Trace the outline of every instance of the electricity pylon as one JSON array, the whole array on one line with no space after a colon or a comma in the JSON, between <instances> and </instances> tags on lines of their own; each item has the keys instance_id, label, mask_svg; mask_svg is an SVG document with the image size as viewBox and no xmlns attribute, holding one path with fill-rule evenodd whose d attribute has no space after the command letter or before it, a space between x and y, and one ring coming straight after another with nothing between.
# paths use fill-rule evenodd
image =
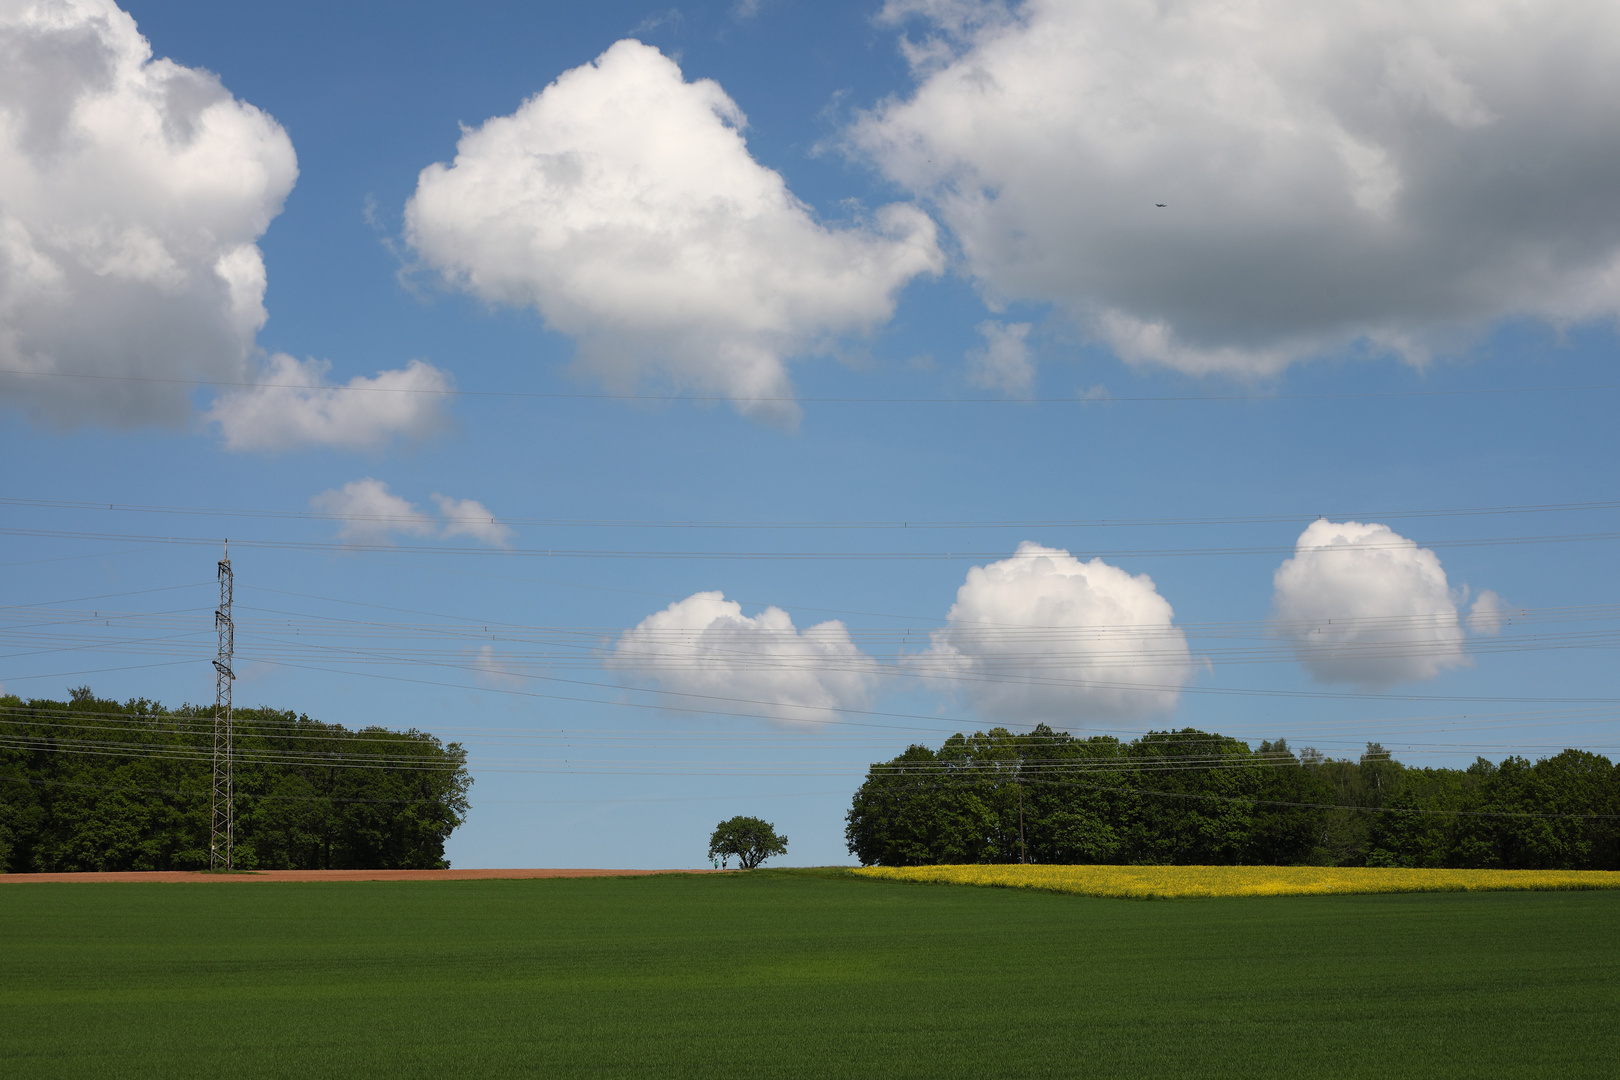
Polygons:
<instances>
[{"instance_id":1,"label":"electricity pylon","mask_svg":"<svg viewBox=\"0 0 1620 1080\"><path fill-rule=\"evenodd\" d=\"M218 564L220 599L215 619L219 648L214 663L216 671L216 703L214 717L214 732L211 816L210 868L230 870L233 866L234 820L234 736L232 701L234 634L232 619L233 574L229 558L227 540L224 555Z\"/></svg>"}]
</instances>

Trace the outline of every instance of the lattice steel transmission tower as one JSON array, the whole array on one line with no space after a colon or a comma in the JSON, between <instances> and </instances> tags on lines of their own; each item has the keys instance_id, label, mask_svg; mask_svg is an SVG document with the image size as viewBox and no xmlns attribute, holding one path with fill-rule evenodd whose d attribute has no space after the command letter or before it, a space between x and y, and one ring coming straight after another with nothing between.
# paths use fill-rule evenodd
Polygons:
<instances>
[{"instance_id":1,"label":"lattice steel transmission tower","mask_svg":"<svg viewBox=\"0 0 1620 1080\"><path fill-rule=\"evenodd\" d=\"M214 663L216 671L216 704L214 716L214 732L211 816L210 868L229 870L233 868L234 814L234 736L232 703L234 628L232 620L233 574L228 554L228 539L223 556L218 565L220 599L215 619L219 648Z\"/></svg>"}]
</instances>

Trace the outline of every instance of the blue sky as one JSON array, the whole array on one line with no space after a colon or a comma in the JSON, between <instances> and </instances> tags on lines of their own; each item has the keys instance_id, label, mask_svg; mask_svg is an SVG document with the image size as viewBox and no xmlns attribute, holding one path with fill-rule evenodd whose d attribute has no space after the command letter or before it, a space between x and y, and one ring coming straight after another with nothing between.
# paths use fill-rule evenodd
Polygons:
<instances>
[{"instance_id":1,"label":"blue sky","mask_svg":"<svg viewBox=\"0 0 1620 1080\"><path fill-rule=\"evenodd\" d=\"M1192 726L1351 756L1376 739L1410 763L1449 764L1577 746L1615 755L1615 314L1620 308L1620 38L1610 6L1567 4L1556 21L1514 7L1222 5L879 3L733 6L105 4L6 4L0 30L14 77L0 81L0 430L6 694L58 697L83 682L104 696L204 702L211 693L213 564L228 535L237 582L238 704L272 704L340 723L415 726L467 744L476 776L471 817L449 849L457 865L694 866L720 817L759 813L791 838L790 863L845 862L841 816L866 764L958 730L1047 722L1082 733Z\"/></svg>"}]
</instances>

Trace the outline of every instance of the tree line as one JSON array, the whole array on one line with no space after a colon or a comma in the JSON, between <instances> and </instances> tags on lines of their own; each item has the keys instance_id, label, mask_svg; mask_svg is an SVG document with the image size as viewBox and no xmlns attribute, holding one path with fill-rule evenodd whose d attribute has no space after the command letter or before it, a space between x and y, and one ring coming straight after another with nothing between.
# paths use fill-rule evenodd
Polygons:
<instances>
[{"instance_id":1,"label":"tree line","mask_svg":"<svg viewBox=\"0 0 1620 1080\"><path fill-rule=\"evenodd\" d=\"M1333 759L1309 748L1295 754L1282 739L1253 748L1239 740L1193 729L1153 732L1127 742L1106 735L1081 738L1042 725L1026 735L1002 729L950 737L938 750L915 744L890 761L872 765L846 816L847 847L865 866L981 863L1390 866L1552 869L1620 869L1620 769L1602 755L1571 749L1534 762L1512 755L1498 764L1481 758L1465 769L1407 767L1374 742L1358 760Z\"/></svg>"},{"instance_id":2,"label":"tree line","mask_svg":"<svg viewBox=\"0 0 1620 1080\"><path fill-rule=\"evenodd\" d=\"M0 872L26 872L207 869L209 864L214 709L188 705L172 710L145 699L106 701L79 687L68 702L0 696ZM469 810L465 749L424 732L370 727L354 730L287 711L259 707L234 713L235 867L239 869L392 869L448 867L444 844Z\"/></svg>"}]
</instances>

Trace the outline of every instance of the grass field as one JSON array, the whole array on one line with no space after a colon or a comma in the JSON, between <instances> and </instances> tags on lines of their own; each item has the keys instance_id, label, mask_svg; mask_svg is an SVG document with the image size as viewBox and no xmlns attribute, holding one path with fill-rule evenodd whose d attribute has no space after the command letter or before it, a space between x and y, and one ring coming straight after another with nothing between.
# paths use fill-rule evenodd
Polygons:
<instances>
[{"instance_id":1,"label":"grass field","mask_svg":"<svg viewBox=\"0 0 1620 1080\"><path fill-rule=\"evenodd\" d=\"M825 872L758 871L751 874L597 879L350 884L14 885L0 889L0 1072L9 1080L37 1077L1116 1077L1389 1077L1613 1076L1620 1048L1620 892L1462 893L1140 902L1090 899L1024 890L922 887Z\"/></svg>"}]
</instances>

